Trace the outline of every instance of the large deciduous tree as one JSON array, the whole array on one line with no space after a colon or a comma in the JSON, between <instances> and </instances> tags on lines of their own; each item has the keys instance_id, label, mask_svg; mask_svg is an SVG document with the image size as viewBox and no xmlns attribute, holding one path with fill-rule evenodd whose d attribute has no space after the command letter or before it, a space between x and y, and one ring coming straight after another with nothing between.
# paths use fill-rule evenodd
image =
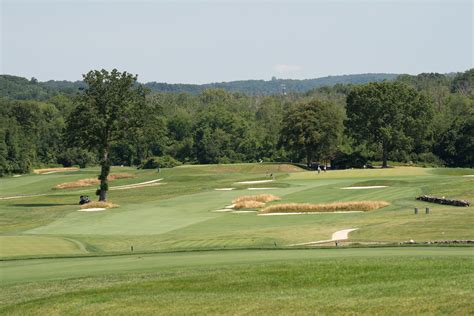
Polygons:
<instances>
[{"instance_id":1,"label":"large deciduous tree","mask_svg":"<svg viewBox=\"0 0 474 316\"><path fill-rule=\"evenodd\" d=\"M433 111L431 101L414 89L401 83L393 82L383 82L381 83L372 83L354 88L347 97L347 113L348 119L347 126L351 134L357 143L367 142L379 146L382 152L383 167L387 167L387 161L392 151L410 151L418 147L422 147L426 140L432 133L431 126Z\"/></svg>"},{"instance_id":2,"label":"large deciduous tree","mask_svg":"<svg viewBox=\"0 0 474 316\"><path fill-rule=\"evenodd\" d=\"M100 158L101 172L99 176L100 183L99 196L99 201L107 201L108 183L107 179L110 172L110 149L113 144L126 138L127 133L135 127L140 126L146 106L145 99L145 91L141 85L136 84L137 76L114 69L110 73L105 70L93 70L83 76L86 87L83 93L76 99L76 107L67 118L67 139L70 144L76 146L82 146L98 152Z\"/></svg>"},{"instance_id":3,"label":"large deciduous tree","mask_svg":"<svg viewBox=\"0 0 474 316\"><path fill-rule=\"evenodd\" d=\"M299 152L303 152L309 166L313 160L331 159L333 155L336 151L342 137L344 114L342 108L331 102L316 100L312 100L295 104L285 113L282 124L282 129L280 135L280 144L288 150Z\"/></svg>"}]
</instances>

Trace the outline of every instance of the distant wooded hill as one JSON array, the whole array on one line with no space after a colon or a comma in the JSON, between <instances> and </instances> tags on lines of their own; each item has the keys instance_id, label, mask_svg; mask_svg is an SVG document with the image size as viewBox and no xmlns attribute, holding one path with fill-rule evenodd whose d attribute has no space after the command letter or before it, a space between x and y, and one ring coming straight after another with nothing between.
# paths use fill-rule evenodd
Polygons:
<instances>
[{"instance_id":1,"label":"distant wooded hill","mask_svg":"<svg viewBox=\"0 0 474 316\"><path fill-rule=\"evenodd\" d=\"M166 92L180 93L183 92L195 94L201 93L204 89L223 89L230 92L240 92L249 95L271 95L285 93L300 93L324 86L332 86L338 84L363 84L371 82L377 82L396 79L397 74L379 73L377 74L362 74L331 76L319 78L299 80L291 79L280 79L274 78L268 81L262 80L248 80L217 83L201 84L175 84L152 82L145 83L145 86L149 88L153 93ZM75 94L79 89L84 87L83 81L58 81L52 80L44 82L39 82L33 78L29 80L25 78L9 75L0 75L0 95L12 99L25 100L29 99L46 100L58 93L62 93L68 95Z\"/></svg>"}]
</instances>

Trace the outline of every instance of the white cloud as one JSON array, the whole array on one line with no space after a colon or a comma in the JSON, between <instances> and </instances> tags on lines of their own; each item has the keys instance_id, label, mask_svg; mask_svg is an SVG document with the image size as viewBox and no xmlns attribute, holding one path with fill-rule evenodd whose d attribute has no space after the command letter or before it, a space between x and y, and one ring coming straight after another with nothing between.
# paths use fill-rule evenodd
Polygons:
<instances>
[{"instance_id":1,"label":"white cloud","mask_svg":"<svg viewBox=\"0 0 474 316\"><path fill-rule=\"evenodd\" d=\"M273 70L277 73L280 74L289 74L300 71L301 70L301 66L297 65L287 64L277 64L273 66Z\"/></svg>"}]
</instances>

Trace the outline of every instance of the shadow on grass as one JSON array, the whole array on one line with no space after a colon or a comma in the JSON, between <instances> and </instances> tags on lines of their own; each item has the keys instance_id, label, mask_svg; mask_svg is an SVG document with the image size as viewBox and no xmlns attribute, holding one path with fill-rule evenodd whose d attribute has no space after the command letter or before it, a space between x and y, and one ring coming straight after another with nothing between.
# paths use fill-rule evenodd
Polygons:
<instances>
[{"instance_id":1,"label":"shadow on grass","mask_svg":"<svg viewBox=\"0 0 474 316\"><path fill-rule=\"evenodd\" d=\"M76 205L78 204L70 203L36 203L32 204L15 204L11 206L20 207L44 207L61 206L65 206Z\"/></svg>"}]
</instances>

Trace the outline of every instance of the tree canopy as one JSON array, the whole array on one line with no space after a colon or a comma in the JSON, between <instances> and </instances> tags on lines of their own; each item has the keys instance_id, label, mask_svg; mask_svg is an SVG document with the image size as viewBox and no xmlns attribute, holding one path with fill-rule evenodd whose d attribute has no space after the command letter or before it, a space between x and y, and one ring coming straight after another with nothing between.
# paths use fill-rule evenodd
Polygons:
<instances>
[{"instance_id":1,"label":"tree canopy","mask_svg":"<svg viewBox=\"0 0 474 316\"><path fill-rule=\"evenodd\" d=\"M372 83L352 89L347 98L347 106L348 126L350 133L358 143L366 142L380 147L382 153L383 167L387 167L387 163L390 154L396 151L411 151L418 147L423 147L431 134L431 125L433 110L430 100L412 88L400 83L382 82L384 83Z\"/></svg>"},{"instance_id":2,"label":"tree canopy","mask_svg":"<svg viewBox=\"0 0 474 316\"><path fill-rule=\"evenodd\" d=\"M342 137L344 115L342 109L330 102L317 100L302 102L294 105L284 114L280 141L281 145L289 150L296 152L303 152L309 167L314 158L317 160L331 159L335 153Z\"/></svg>"},{"instance_id":3,"label":"tree canopy","mask_svg":"<svg viewBox=\"0 0 474 316\"><path fill-rule=\"evenodd\" d=\"M137 77L125 72L120 72L114 68L110 73L106 70L92 71L84 75L84 81L87 85L83 94L76 99L77 104L75 109L71 112L67 119L67 129L66 136L69 144L79 147L83 146L91 150L97 151L100 157L101 173L99 177L100 182L100 201L105 201L108 188L107 178L110 172L111 163L110 150L112 145L125 139L132 128L141 126L145 116L145 91L141 85L135 85Z\"/></svg>"}]
</instances>

